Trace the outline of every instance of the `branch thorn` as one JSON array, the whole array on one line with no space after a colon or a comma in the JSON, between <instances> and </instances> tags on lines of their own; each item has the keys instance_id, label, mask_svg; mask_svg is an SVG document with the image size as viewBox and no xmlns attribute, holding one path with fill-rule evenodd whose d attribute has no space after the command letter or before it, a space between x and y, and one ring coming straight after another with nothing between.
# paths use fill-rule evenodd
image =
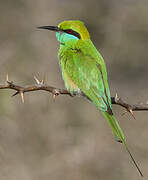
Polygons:
<instances>
[{"instance_id":1,"label":"branch thorn","mask_svg":"<svg viewBox=\"0 0 148 180\"><path fill-rule=\"evenodd\" d=\"M45 79L41 80L40 84L44 84L44 80Z\"/></svg>"},{"instance_id":2,"label":"branch thorn","mask_svg":"<svg viewBox=\"0 0 148 180\"><path fill-rule=\"evenodd\" d=\"M24 105L24 93L22 92L20 92L22 102Z\"/></svg>"},{"instance_id":3,"label":"branch thorn","mask_svg":"<svg viewBox=\"0 0 148 180\"><path fill-rule=\"evenodd\" d=\"M9 77L7 72L6 77L6 82L9 82Z\"/></svg>"},{"instance_id":4,"label":"branch thorn","mask_svg":"<svg viewBox=\"0 0 148 180\"><path fill-rule=\"evenodd\" d=\"M45 84L46 79L46 75L44 74L42 82L42 84Z\"/></svg>"},{"instance_id":5,"label":"branch thorn","mask_svg":"<svg viewBox=\"0 0 148 180\"><path fill-rule=\"evenodd\" d=\"M129 109L129 111L133 118L136 119L135 117L132 109Z\"/></svg>"},{"instance_id":6,"label":"branch thorn","mask_svg":"<svg viewBox=\"0 0 148 180\"><path fill-rule=\"evenodd\" d=\"M34 78L34 79L38 85L41 84L40 82L36 77L35 75Z\"/></svg>"},{"instance_id":7,"label":"branch thorn","mask_svg":"<svg viewBox=\"0 0 148 180\"><path fill-rule=\"evenodd\" d=\"M53 100L55 103L56 96L58 95L54 94L53 96Z\"/></svg>"},{"instance_id":8,"label":"branch thorn","mask_svg":"<svg viewBox=\"0 0 148 180\"><path fill-rule=\"evenodd\" d=\"M52 91L53 95L53 100L55 101L56 96L58 96L60 94L58 90L56 89L54 89L53 93Z\"/></svg>"},{"instance_id":9,"label":"branch thorn","mask_svg":"<svg viewBox=\"0 0 148 180\"><path fill-rule=\"evenodd\" d=\"M115 95L115 101L117 102L119 99L119 97L117 93Z\"/></svg>"},{"instance_id":10,"label":"branch thorn","mask_svg":"<svg viewBox=\"0 0 148 180\"><path fill-rule=\"evenodd\" d=\"M10 97L13 97L19 94L19 91L17 91Z\"/></svg>"}]
</instances>

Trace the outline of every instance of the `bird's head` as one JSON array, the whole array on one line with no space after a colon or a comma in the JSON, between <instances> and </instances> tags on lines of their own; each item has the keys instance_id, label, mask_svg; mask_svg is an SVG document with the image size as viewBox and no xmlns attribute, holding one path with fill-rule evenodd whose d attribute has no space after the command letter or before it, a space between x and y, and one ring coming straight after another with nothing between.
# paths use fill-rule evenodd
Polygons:
<instances>
[{"instance_id":1,"label":"bird's head","mask_svg":"<svg viewBox=\"0 0 148 180\"><path fill-rule=\"evenodd\" d=\"M51 31L55 31L56 33L57 38L60 43L64 43L68 41L73 39L77 40L81 39L82 40L90 39L90 36L88 31L83 22L76 20L68 20L70 21L65 21L61 22L58 26L41 26L37 28L51 30Z\"/></svg>"}]
</instances>

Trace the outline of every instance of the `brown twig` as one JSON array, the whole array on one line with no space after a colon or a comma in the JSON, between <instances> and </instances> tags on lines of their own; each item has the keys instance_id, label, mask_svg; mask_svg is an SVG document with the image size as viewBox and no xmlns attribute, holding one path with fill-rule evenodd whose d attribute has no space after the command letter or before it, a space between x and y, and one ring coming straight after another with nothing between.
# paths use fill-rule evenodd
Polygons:
<instances>
[{"instance_id":1,"label":"brown twig","mask_svg":"<svg viewBox=\"0 0 148 180\"><path fill-rule=\"evenodd\" d=\"M129 104L125 102L119 97L117 95L117 93L115 97L111 97L111 100L112 104L120 105L121 106L125 108L128 112L133 113L130 111L148 111L148 104L147 103L145 104L142 103L138 104L134 105L136 104Z\"/></svg>"},{"instance_id":2,"label":"brown twig","mask_svg":"<svg viewBox=\"0 0 148 180\"><path fill-rule=\"evenodd\" d=\"M67 95L72 96L67 90L63 89L55 88L56 87L46 85L43 80L41 81L39 81L35 76L34 78L36 82L36 84L27 86L23 86L17 85L12 81L11 82L8 78L8 74L6 77L6 83L5 85L1 84L0 85L0 89L10 89L15 90L15 92L12 96L12 97L17 95L20 94L21 96L22 101L24 104L24 93L28 92L41 90L46 91L52 93L54 98L59 95L61 94L62 95Z\"/></svg>"},{"instance_id":3,"label":"brown twig","mask_svg":"<svg viewBox=\"0 0 148 180\"><path fill-rule=\"evenodd\" d=\"M12 81L9 81L8 76L7 74L6 80L6 84L4 85L0 84L0 89L10 89L15 90L15 93L11 96L15 96L19 94L21 95L22 102L24 103L24 93L28 92L41 90L49 92L53 94L53 96L54 100L56 96L61 95L66 95L72 96L72 97L77 95L78 94L72 95L70 93L70 92L64 89L56 88L52 86L46 85L43 80L41 81L39 81L35 76L34 78L36 82L36 84L28 86L22 86L14 84ZM113 105L114 104L121 106L125 108L128 113L129 111L132 115L133 117L133 111L148 111L148 104L136 104L138 105L129 104L125 102L120 98L116 95L115 97L111 97L111 101ZM80 95L84 96L86 95L82 94Z\"/></svg>"}]
</instances>

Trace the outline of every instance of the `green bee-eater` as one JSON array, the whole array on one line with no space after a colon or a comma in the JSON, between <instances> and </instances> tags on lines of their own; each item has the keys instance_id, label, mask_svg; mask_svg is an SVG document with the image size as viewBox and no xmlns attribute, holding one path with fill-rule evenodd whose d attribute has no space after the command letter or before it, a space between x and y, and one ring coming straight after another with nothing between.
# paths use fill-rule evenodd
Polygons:
<instances>
[{"instance_id":1,"label":"green bee-eater","mask_svg":"<svg viewBox=\"0 0 148 180\"><path fill-rule=\"evenodd\" d=\"M60 65L62 70L62 76L66 87L68 91L72 94L83 94L90 99L103 114L107 120L111 127L116 140L124 144L124 145L141 176L143 175L137 164L134 159L127 146L123 132L113 114L109 87L108 83L107 76L106 66L103 58L91 41L89 33L84 25L82 21L64 21L57 26L42 26L38 28L45 29L55 31L57 39L60 43L60 47L58 55L60 61Z\"/></svg>"}]
</instances>

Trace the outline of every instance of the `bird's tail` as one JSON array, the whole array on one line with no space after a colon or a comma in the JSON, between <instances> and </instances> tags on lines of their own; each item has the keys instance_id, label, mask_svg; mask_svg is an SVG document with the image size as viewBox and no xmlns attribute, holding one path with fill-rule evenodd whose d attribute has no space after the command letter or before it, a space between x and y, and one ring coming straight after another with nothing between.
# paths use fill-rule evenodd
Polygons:
<instances>
[{"instance_id":1,"label":"bird's tail","mask_svg":"<svg viewBox=\"0 0 148 180\"><path fill-rule=\"evenodd\" d=\"M127 143L126 145L124 134L117 121L114 116L115 115L111 115L107 112L103 112L103 114L107 120L111 127L116 140L119 142L123 143L132 160L138 171L143 178L143 175L135 160L133 156L128 148Z\"/></svg>"},{"instance_id":2,"label":"bird's tail","mask_svg":"<svg viewBox=\"0 0 148 180\"><path fill-rule=\"evenodd\" d=\"M114 116L115 115L111 115L107 112L103 112L103 114L107 120L111 127L114 135L115 136L115 140L116 140L122 143L123 142L125 141L124 133L123 132Z\"/></svg>"}]
</instances>

